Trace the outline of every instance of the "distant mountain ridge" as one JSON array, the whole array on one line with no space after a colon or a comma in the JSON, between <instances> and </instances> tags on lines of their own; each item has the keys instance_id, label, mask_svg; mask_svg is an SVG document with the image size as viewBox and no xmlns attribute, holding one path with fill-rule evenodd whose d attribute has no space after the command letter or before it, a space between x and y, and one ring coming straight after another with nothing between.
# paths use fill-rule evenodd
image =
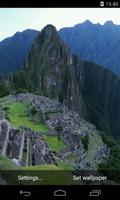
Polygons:
<instances>
[{"instance_id":1,"label":"distant mountain ridge","mask_svg":"<svg viewBox=\"0 0 120 200\"><path fill-rule=\"evenodd\" d=\"M101 65L110 69L118 75L120 75L120 65L119 61L120 53L120 25L116 25L111 21L107 21L102 25L98 23L94 24L88 20L86 20L86 21L80 24L78 24L73 27L62 28L62 29L58 31L58 32L60 36L69 47L70 49L72 54L76 54L80 56L82 58L80 59L91 61ZM26 30L22 32L18 32L11 37L7 38L0 42L0 73L8 74L12 73L21 68L26 58L33 41L39 32L40 31L29 29Z\"/></svg>"},{"instance_id":2,"label":"distant mountain ridge","mask_svg":"<svg viewBox=\"0 0 120 200\"><path fill-rule=\"evenodd\" d=\"M94 24L88 20L86 20L86 21L80 24L74 25L76 26L63 28L59 31L59 34L64 41L69 47L70 48L72 53L78 55L82 58L80 59L91 61L98 64L102 65L110 69L118 75L120 75L120 64L119 60L120 54L120 25L115 25L112 21L108 21L103 24L105 25L100 25L99 23L95 24Z\"/></svg>"},{"instance_id":3,"label":"distant mountain ridge","mask_svg":"<svg viewBox=\"0 0 120 200\"><path fill-rule=\"evenodd\" d=\"M33 40L38 33L38 31L30 29L28 29L22 32L18 32L16 33L11 37L7 38L0 42L0 73L7 74L12 73L19 69L23 64L25 60L29 50L33 41Z\"/></svg>"}]
</instances>

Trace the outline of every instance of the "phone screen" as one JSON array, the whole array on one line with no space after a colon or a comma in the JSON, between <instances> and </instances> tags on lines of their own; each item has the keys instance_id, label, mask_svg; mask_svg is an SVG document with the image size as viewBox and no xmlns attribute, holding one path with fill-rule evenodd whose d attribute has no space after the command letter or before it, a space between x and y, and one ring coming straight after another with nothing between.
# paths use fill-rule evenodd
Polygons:
<instances>
[{"instance_id":1,"label":"phone screen","mask_svg":"<svg viewBox=\"0 0 120 200\"><path fill-rule=\"evenodd\" d=\"M0 183L1 187L10 186L18 186L17 193L19 197L31 197L31 188L42 189L46 196L45 188L51 188L53 197L69 198L69 192L72 196L72 187L77 192L83 191L87 198L103 198L102 190L109 187L118 188L120 181L120 74L120 15L119 2L110 2L100 1L97 7L90 7L62 8L58 7L52 8L38 7L34 8L30 7L21 8L17 7L7 8L0 8L0 111ZM89 186L89 192L85 192L84 188Z\"/></svg>"}]
</instances>

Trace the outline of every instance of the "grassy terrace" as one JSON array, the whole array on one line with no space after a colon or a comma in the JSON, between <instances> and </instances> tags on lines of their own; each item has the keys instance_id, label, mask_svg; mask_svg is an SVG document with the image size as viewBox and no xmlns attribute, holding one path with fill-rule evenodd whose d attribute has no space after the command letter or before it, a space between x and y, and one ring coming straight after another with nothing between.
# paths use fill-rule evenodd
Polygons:
<instances>
[{"instance_id":1,"label":"grassy terrace","mask_svg":"<svg viewBox=\"0 0 120 200\"><path fill-rule=\"evenodd\" d=\"M97 152L98 147L102 145L103 143L101 136L99 135L100 134L94 131L93 133L92 131L92 136L90 133L89 138L89 143L87 155L88 159L93 159L95 155L96 150Z\"/></svg>"},{"instance_id":2,"label":"grassy terrace","mask_svg":"<svg viewBox=\"0 0 120 200\"><path fill-rule=\"evenodd\" d=\"M0 170L13 170L17 169L16 165L7 157L0 155Z\"/></svg>"},{"instance_id":3,"label":"grassy terrace","mask_svg":"<svg viewBox=\"0 0 120 200\"><path fill-rule=\"evenodd\" d=\"M31 121L30 120L27 113L26 112L26 104L24 103L15 102L11 104L7 104L6 106L10 109L7 112L7 114L10 120L10 123L17 128L21 127L19 126L24 126L28 128L30 128L35 131L42 132L48 132L48 128L43 124L36 124Z\"/></svg>"},{"instance_id":4,"label":"grassy terrace","mask_svg":"<svg viewBox=\"0 0 120 200\"><path fill-rule=\"evenodd\" d=\"M61 168L66 171L68 170L72 170L72 167L68 164L67 164L62 160L60 158L56 158L57 165Z\"/></svg>"},{"instance_id":5,"label":"grassy terrace","mask_svg":"<svg viewBox=\"0 0 120 200\"><path fill-rule=\"evenodd\" d=\"M52 150L58 152L63 149L67 147L66 146L62 140L58 141L58 137L56 136L50 136L46 134L49 130L46 125L39 122L40 123L35 123L29 119L29 118L28 114L26 110L27 106L28 106L26 102L24 103L17 102L9 103L9 101L4 101L2 105L3 105L3 108L7 107L9 109L5 110L5 116L7 115L8 118L12 126L16 128L20 128L20 126L24 126L25 127L30 128L34 131L39 132L43 134L43 137L51 149Z\"/></svg>"},{"instance_id":6,"label":"grassy terrace","mask_svg":"<svg viewBox=\"0 0 120 200\"><path fill-rule=\"evenodd\" d=\"M67 159L73 161L77 158L76 157L72 152L71 154L67 156Z\"/></svg>"},{"instance_id":7,"label":"grassy terrace","mask_svg":"<svg viewBox=\"0 0 120 200\"><path fill-rule=\"evenodd\" d=\"M62 168L55 166L57 165L50 164L48 165L41 165L33 166L21 167L20 170L62 170Z\"/></svg>"},{"instance_id":8,"label":"grassy terrace","mask_svg":"<svg viewBox=\"0 0 120 200\"><path fill-rule=\"evenodd\" d=\"M63 141L61 139L59 142L57 136L49 136L43 135L43 137L47 143L48 143L50 148L54 151L58 152L63 149L67 147Z\"/></svg>"}]
</instances>

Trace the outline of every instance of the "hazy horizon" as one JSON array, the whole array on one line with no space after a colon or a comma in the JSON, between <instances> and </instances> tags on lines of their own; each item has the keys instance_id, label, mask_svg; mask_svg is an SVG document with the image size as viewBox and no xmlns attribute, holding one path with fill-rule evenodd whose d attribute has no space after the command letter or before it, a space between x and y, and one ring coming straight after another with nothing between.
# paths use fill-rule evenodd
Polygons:
<instances>
[{"instance_id":1,"label":"hazy horizon","mask_svg":"<svg viewBox=\"0 0 120 200\"><path fill-rule=\"evenodd\" d=\"M120 25L120 9L108 8L0 8L0 28L1 26L0 35L0 41L15 34L17 31L21 32L27 29L32 29L39 30L39 31L45 26L48 24L53 24L56 28L58 30L64 27L71 27L77 24L82 23L87 20L89 20L93 23L95 24L99 23L102 25L107 21L113 21L114 24L119 25Z\"/></svg>"}]
</instances>

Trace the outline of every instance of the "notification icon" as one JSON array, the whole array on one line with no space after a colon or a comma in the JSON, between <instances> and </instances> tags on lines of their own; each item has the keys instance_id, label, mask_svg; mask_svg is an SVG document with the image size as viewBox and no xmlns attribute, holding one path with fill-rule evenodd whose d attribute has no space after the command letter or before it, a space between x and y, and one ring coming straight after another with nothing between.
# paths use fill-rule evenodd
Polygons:
<instances>
[{"instance_id":1,"label":"notification icon","mask_svg":"<svg viewBox=\"0 0 120 200\"><path fill-rule=\"evenodd\" d=\"M101 1L100 4L101 7L104 7L104 1Z\"/></svg>"}]
</instances>

